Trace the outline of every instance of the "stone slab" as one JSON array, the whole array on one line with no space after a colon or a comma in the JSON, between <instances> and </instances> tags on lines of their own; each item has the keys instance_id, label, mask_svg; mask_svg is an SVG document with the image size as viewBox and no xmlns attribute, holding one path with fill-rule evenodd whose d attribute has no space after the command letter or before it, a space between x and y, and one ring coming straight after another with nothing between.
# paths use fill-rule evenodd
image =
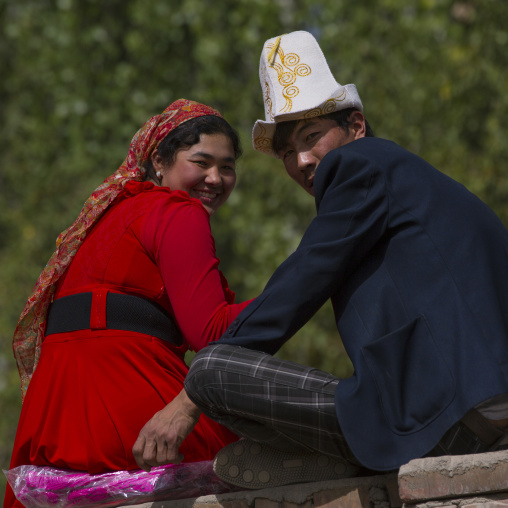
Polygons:
<instances>
[{"instance_id":1,"label":"stone slab","mask_svg":"<svg viewBox=\"0 0 508 508\"><path fill-rule=\"evenodd\" d=\"M414 503L420 501L448 498L460 498L485 493L493 493L508 490L508 450L480 454L456 456L447 456L416 459L401 467L398 478L400 499L404 502Z\"/></svg>"},{"instance_id":2,"label":"stone slab","mask_svg":"<svg viewBox=\"0 0 508 508\"><path fill-rule=\"evenodd\" d=\"M331 489L314 493L314 508L370 508L369 489L365 484L364 486L353 488L344 487L337 489Z\"/></svg>"},{"instance_id":3,"label":"stone slab","mask_svg":"<svg viewBox=\"0 0 508 508\"><path fill-rule=\"evenodd\" d=\"M475 497L477 496L463 498L435 500L412 504L404 504L404 508L508 508L508 493L497 494Z\"/></svg>"},{"instance_id":4,"label":"stone slab","mask_svg":"<svg viewBox=\"0 0 508 508\"><path fill-rule=\"evenodd\" d=\"M260 498L255 500L254 508L313 508L312 501L309 500L302 504L293 503L285 501L281 502L278 502L263 498Z\"/></svg>"},{"instance_id":5,"label":"stone slab","mask_svg":"<svg viewBox=\"0 0 508 508\"><path fill-rule=\"evenodd\" d=\"M383 508L388 508L389 502L384 500L381 504L374 499L380 497L380 491L385 492L385 499L389 499L386 484L397 485L397 474L389 474L322 482L289 485L270 489L251 490L187 499L155 502L133 505L129 508L298 508L309 508L313 506L321 508L364 508L368 507ZM371 504L367 504L366 498L370 500ZM376 492L375 496L370 493ZM372 492L373 488L378 490Z\"/></svg>"}]
</instances>

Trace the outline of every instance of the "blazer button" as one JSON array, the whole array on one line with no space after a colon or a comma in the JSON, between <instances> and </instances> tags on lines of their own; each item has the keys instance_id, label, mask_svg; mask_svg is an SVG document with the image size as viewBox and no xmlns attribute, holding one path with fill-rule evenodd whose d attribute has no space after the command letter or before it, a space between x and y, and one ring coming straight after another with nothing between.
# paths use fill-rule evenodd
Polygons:
<instances>
[{"instance_id":1,"label":"blazer button","mask_svg":"<svg viewBox=\"0 0 508 508\"><path fill-rule=\"evenodd\" d=\"M236 325L240 324L239 323L239 319L235 319L231 324L230 328L227 331L228 334L233 334L233 333L235 330Z\"/></svg>"}]
</instances>

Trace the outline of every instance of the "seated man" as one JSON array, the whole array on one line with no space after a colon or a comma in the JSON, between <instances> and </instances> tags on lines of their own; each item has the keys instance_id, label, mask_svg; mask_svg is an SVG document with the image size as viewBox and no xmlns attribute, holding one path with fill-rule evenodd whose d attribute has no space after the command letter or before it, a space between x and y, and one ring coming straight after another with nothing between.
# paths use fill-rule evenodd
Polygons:
<instances>
[{"instance_id":1,"label":"seated man","mask_svg":"<svg viewBox=\"0 0 508 508\"><path fill-rule=\"evenodd\" d=\"M464 187L393 142L374 137L364 117L362 104L354 85L340 86L334 79L315 39L307 32L296 32L266 41L261 57L260 74L267 120L256 122L253 133L254 147L281 159L289 176L316 199L317 213L296 251L276 270L262 294L239 315L221 339L196 355L178 400L155 416L144 428L133 450L141 467L178 460L178 446L202 412L246 438L219 451L213 467L220 478L245 488L271 487L289 483L338 478L356 473L360 467L388 472L415 458L432 455L463 454L495 450L504 444L508 413L508 232L492 211ZM271 356L330 298L333 304L337 327L355 370L353 377L341 380L327 373Z\"/></svg>"}]
</instances>

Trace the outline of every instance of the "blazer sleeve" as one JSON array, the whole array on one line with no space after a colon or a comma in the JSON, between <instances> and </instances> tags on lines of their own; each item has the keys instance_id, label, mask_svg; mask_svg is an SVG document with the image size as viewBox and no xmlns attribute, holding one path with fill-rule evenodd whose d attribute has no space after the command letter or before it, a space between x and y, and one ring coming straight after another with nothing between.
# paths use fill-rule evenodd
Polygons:
<instances>
[{"instance_id":1,"label":"blazer sleeve","mask_svg":"<svg viewBox=\"0 0 508 508\"><path fill-rule=\"evenodd\" d=\"M318 213L307 229L296 251L277 268L264 290L237 318L221 338L219 342L237 345L273 354L313 316L326 300L339 291L344 281L362 260L365 255L382 236L387 228L388 202L385 181L382 174L370 158L355 150L344 150L346 146L329 153L321 162L316 173L315 192Z\"/></svg>"}]
</instances>

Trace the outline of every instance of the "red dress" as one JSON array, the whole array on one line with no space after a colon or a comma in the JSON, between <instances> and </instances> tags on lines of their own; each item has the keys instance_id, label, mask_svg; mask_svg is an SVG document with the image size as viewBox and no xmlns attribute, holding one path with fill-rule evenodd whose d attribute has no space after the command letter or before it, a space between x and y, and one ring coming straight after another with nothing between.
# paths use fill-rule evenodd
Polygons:
<instances>
[{"instance_id":1,"label":"red dress","mask_svg":"<svg viewBox=\"0 0 508 508\"><path fill-rule=\"evenodd\" d=\"M178 348L161 339L135 332L111 330L86 330L48 335L44 340L39 363L31 380L21 413L10 468L25 464L46 465L84 471L94 474L112 470L138 469L132 453L132 446L145 423L180 392L188 369L183 359L186 349L199 350L220 337L230 323L249 302L234 304L234 296L219 270L207 212L198 200L191 199L186 193L153 186L149 183L129 182L122 193L90 232L57 287L55 299L77 293L103 290L145 297L160 304L174 317L185 339L184 345ZM180 449L185 462L209 460L226 444L235 440L237 436L203 415ZM4 507L20 506L8 487Z\"/></svg>"}]
</instances>

